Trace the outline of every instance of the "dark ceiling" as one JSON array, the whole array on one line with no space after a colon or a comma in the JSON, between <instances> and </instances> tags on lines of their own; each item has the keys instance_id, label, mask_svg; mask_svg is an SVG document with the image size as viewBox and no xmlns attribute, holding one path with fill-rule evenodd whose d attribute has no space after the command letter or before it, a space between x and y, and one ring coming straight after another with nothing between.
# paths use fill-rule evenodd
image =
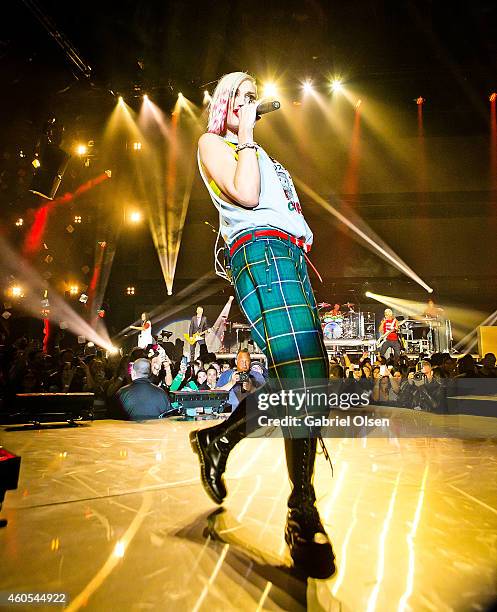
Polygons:
<instances>
[{"instance_id":1,"label":"dark ceiling","mask_svg":"<svg viewBox=\"0 0 497 612\"><path fill-rule=\"evenodd\" d=\"M432 99L459 96L462 103L475 103L479 93L486 93L495 86L497 62L497 4L491 0L443 2L430 1L404 2L393 1L319 2L314 0L253 2L218 0L214 2L156 1L139 2L126 0L117 2L93 1L62 3L57 0L14 0L3 10L0 40L0 62L4 92L2 106L25 104L28 92L30 104L66 94L75 88L81 96L81 87L95 96L109 90L129 95L139 88L167 95L172 87L199 99L204 85L228 71L242 68L262 77L272 74L296 81L311 76L322 78L331 73L342 73L347 80L386 92L392 99L405 97L407 91L422 91ZM54 25L92 70L88 79L82 75L36 16Z\"/></svg>"},{"instance_id":2,"label":"dark ceiling","mask_svg":"<svg viewBox=\"0 0 497 612\"><path fill-rule=\"evenodd\" d=\"M432 163L429 191L442 193L440 198L428 195L424 215L432 220L433 237L418 234L418 195L408 155L404 181L397 178L395 168L389 166L388 142L381 148L364 128L363 135L375 164L382 164L383 182L375 165L365 166L361 181L363 197L358 211L385 240L424 276L438 278L441 294L475 294L475 287L469 284L476 247L489 243L495 224L484 223L488 200L488 93L497 89L497 4L494 0L397 2L393 1L320 2L312 0L251 2L247 0L193 2L181 1L61 2L57 0L12 0L2 11L0 26L0 69L2 76L0 149L32 147L48 113L56 112L70 130L86 129L92 138L103 128L120 93L137 109L146 91L162 109L171 109L179 91L200 105L204 89L226 71L247 70L261 79L278 77L296 90L305 77L322 84L332 74L339 74L353 87L384 103L389 112L406 112L409 121L398 121L404 130L402 146L408 153L417 131L414 97L426 96L425 123ZM320 298L327 299L336 280L344 293L356 282L360 287L372 274L389 282L393 272L361 248L348 244L348 251L335 255L335 225L323 221L322 212L306 203L306 214L316 234L315 258L328 284ZM211 246L204 219L216 224L216 215L196 177L176 275L178 284L212 271ZM311 166L301 169L298 151L274 150L291 171L303 172L312 186L326 197L340 186L347 154L330 142L329 171L313 173ZM476 253L484 280L478 286L483 301L492 302L495 287L492 257ZM150 284L164 291L152 244L148 250L157 278L150 278ZM446 253L456 247L459 255L433 262L431 253ZM126 254L119 249L113 275L124 269ZM312 128L319 138L319 124ZM199 257L198 245L205 247ZM86 76L84 66L92 67Z\"/></svg>"}]
</instances>

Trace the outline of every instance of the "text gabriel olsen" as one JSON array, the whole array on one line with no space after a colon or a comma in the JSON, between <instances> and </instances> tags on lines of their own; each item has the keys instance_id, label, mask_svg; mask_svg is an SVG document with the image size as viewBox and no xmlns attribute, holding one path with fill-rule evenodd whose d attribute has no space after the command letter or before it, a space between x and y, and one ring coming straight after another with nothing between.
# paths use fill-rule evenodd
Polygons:
<instances>
[{"instance_id":1,"label":"text gabriel olsen","mask_svg":"<svg viewBox=\"0 0 497 612\"><path fill-rule=\"evenodd\" d=\"M280 418L271 418L266 415L262 415L258 417L258 423L260 427L269 427L273 426L290 427L300 427L303 425L309 427L348 427L352 426L359 427L389 427L390 423L389 418L376 418L364 415L356 415L352 417L349 415L341 417L339 416L328 417L322 416L307 416L302 418L291 416L287 416Z\"/></svg>"}]
</instances>

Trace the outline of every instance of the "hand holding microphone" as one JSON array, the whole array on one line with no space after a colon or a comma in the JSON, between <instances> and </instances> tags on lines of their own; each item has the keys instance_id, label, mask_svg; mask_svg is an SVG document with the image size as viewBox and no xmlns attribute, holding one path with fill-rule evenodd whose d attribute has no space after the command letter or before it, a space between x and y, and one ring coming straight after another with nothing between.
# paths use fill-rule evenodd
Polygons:
<instances>
[{"instance_id":1,"label":"hand holding microphone","mask_svg":"<svg viewBox=\"0 0 497 612\"><path fill-rule=\"evenodd\" d=\"M256 101L251 99L241 106L239 111L240 129L253 129L255 122L260 119L262 115L277 110L281 107L281 103L277 100L263 101L256 103Z\"/></svg>"},{"instance_id":2,"label":"hand holding microphone","mask_svg":"<svg viewBox=\"0 0 497 612\"><path fill-rule=\"evenodd\" d=\"M239 123L239 135L247 135L251 139L253 129L255 124L256 118L256 112L257 106L254 100L246 98L245 103L239 107L238 113Z\"/></svg>"}]
</instances>

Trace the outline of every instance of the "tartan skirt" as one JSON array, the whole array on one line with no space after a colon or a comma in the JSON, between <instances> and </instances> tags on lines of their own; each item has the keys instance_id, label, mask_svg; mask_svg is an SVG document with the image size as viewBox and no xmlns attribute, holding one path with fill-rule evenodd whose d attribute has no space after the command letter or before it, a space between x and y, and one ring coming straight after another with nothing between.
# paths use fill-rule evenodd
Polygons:
<instances>
[{"instance_id":1,"label":"tartan skirt","mask_svg":"<svg viewBox=\"0 0 497 612\"><path fill-rule=\"evenodd\" d=\"M307 386L312 380L328 378L328 360L315 298L309 279L306 261L302 250L291 242L275 237L254 237L237 249L231 258L232 277L238 302L250 325L252 336L267 358L269 376L284 386L285 379L299 379Z\"/></svg>"}]
</instances>

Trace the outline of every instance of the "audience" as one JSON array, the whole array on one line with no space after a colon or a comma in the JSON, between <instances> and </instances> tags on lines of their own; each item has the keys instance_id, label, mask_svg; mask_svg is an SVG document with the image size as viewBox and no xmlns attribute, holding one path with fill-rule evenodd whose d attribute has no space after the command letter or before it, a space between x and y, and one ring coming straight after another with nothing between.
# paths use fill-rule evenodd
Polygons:
<instances>
[{"instance_id":1,"label":"audience","mask_svg":"<svg viewBox=\"0 0 497 612\"><path fill-rule=\"evenodd\" d=\"M240 350L237 356L236 367L230 370L224 371L219 378L217 385L217 389L229 391L229 403L234 411L242 399L248 394L264 384L266 379L257 369L252 367L250 353L246 350Z\"/></svg>"},{"instance_id":2,"label":"audience","mask_svg":"<svg viewBox=\"0 0 497 612\"><path fill-rule=\"evenodd\" d=\"M479 377L489 378L493 378L497 377L496 362L496 356L492 353L487 353L483 358L481 367L476 371Z\"/></svg>"},{"instance_id":3,"label":"audience","mask_svg":"<svg viewBox=\"0 0 497 612\"><path fill-rule=\"evenodd\" d=\"M205 381L199 386L199 390L213 390L217 388L218 380L218 373L216 368L211 365L206 372Z\"/></svg>"},{"instance_id":4,"label":"audience","mask_svg":"<svg viewBox=\"0 0 497 612\"><path fill-rule=\"evenodd\" d=\"M132 382L119 390L117 395L125 415L129 420L141 420L157 418L162 416L173 410L168 397L165 391L152 383L149 379L151 372L151 362L147 359L143 358L139 358L132 364L131 373Z\"/></svg>"},{"instance_id":5,"label":"audience","mask_svg":"<svg viewBox=\"0 0 497 612\"><path fill-rule=\"evenodd\" d=\"M0 412L12 409L15 393L89 391L94 393L94 411L101 418L118 415L133 419L155 418L170 411L169 391L223 390L229 392L229 402L234 410L245 395L263 384L269 375L263 363L251 362L250 354L245 349L238 353L235 366L226 361L218 361L214 354L205 355L204 362L197 360L191 364L171 360L167 355L155 350L146 355L143 349L135 348L125 355L106 355L96 347L87 350L55 349L49 354L43 352L39 342L22 337L9 344L4 333L0 339ZM430 359L409 359L403 354L396 369L387 359L365 353L352 361L347 354L330 357L330 380L343 382L343 390L349 392L368 392L371 403L433 411L443 411L446 397L457 390L458 394L466 394L465 389L480 389L481 394L497 376L496 356L489 352L478 362L469 354L457 359L448 353L434 353Z\"/></svg>"}]
</instances>

